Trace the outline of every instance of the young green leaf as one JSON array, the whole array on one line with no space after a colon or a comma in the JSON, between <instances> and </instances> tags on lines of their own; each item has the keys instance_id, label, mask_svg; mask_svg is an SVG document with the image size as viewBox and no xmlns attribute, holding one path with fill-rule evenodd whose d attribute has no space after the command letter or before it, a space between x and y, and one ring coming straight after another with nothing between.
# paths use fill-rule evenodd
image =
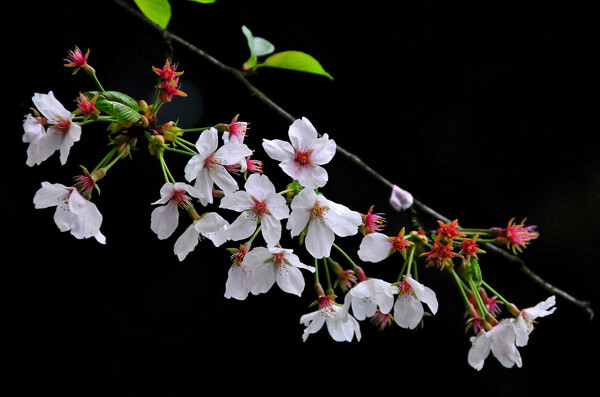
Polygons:
<instances>
[{"instance_id":1,"label":"young green leaf","mask_svg":"<svg viewBox=\"0 0 600 397\"><path fill-rule=\"evenodd\" d=\"M136 100L125 94L117 91L106 91L102 92L96 91L92 91L84 93L85 96L91 99L93 96L98 95L98 99L102 100L106 100L120 103L130 108L136 112L140 111L139 104Z\"/></svg>"},{"instance_id":2,"label":"young green leaf","mask_svg":"<svg viewBox=\"0 0 600 397\"><path fill-rule=\"evenodd\" d=\"M275 48L274 45L265 39L260 37L255 37L252 33L248 27L242 25L242 30L247 39L250 52L251 56L255 56L255 57L267 55L273 52Z\"/></svg>"},{"instance_id":3,"label":"young green leaf","mask_svg":"<svg viewBox=\"0 0 600 397\"><path fill-rule=\"evenodd\" d=\"M284 51L272 55L267 58L261 63L256 66L258 67L265 66L278 68L289 69L304 72L312 73L325 76L333 80L333 77L327 72L324 69L316 59L310 55L300 51Z\"/></svg>"},{"instance_id":4,"label":"young green leaf","mask_svg":"<svg viewBox=\"0 0 600 397\"><path fill-rule=\"evenodd\" d=\"M116 118L119 123L125 124L138 122L141 118L140 114L133 109L126 105L122 103L115 101L104 99L99 98L95 104L96 109L107 114Z\"/></svg>"},{"instance_id":5,"label":"young green leaf","mask_svg":"<svg viewBox=\"0 0 600 397\"><path fill-rule=\"evenodd\" d=\"M134 0L134 1L142 13L149 19L161 27L166 28L171 18L171 8L170 4L168 0Z\"/></svg>"},{"instance_id":6,"label":"young green leaf","mask_svg":"<svg viewBox=\"0 0 600 397\"><path fill-rule=\"evenodd\" d=\"M215 2L217 0L188 0L190 1L200 3L207 4L211 4Z\"/></svg>"}]
</instances>

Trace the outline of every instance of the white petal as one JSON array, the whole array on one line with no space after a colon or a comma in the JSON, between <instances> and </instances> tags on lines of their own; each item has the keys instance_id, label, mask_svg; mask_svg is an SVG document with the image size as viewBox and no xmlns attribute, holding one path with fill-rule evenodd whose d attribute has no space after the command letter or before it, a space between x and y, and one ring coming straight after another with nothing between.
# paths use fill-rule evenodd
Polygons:
<instances>
[{"instance_id":1,"label":"white petal","mask_svg":"<svg viewBox=\"0 0 600 397\"><path fill-rule=\"evenodd\" d=\"M197 232L204 234L217 232L225 227L229 226L228 222L220 215L214 212L209 212L201 217L201 218L194 223L194 227Z\"/></svg>"},{"instance_id":2,"label":"white petal","mask_svg":"<svg viewBox=\"0 0 600 397\"><path fill-rule=\"evenodd\" d=\"M219 162L219 164L226 165L241 164L246 165L246 158L252 155L252 150L245 144L233 143L233 142L222 146L216 151L214 156L215 160Z\"/></svg>"},{"instance_id":3,"label":"white petal","mask_svg":"<svg viewBox=\"0 0 600 397\"><path fill-rule=\"evenodd\" d=\"M174 252L178 257L179 261L183 261L188 254L194 250L199 241L199 234L192 223L176 241L174 247Z\"/></svg>"},{"instance_id":4,"label":"white petal","mask_svg":"<svg viewBox=\"0 0 600 397\"><path fill-rule=\"evenodd\" d=\"M329 163L335 155L337 148L337 146L334 140L328 138L328 134L324 134L322 138L316 139L313 143L313 151L311 154L311 160L314 164L323 165Z\"/></svg>"},{"instance_id":5,"label":"white petal","mask_svg":"<svg viewBox=\"0 0 600 397\"><path fill-rule=\"evenodd\" d=\"M238 192L231 193L222 198L219 207L236 211L241 212L249 209L253 207L254 202L247 192L243 191L236 191Z\"/></svg>"},{"instance_id":6,"label":"white petal","mask_svg":"<svg viewBox=\"0 0 600 397\"><path fill-rule=\"evenodd\" d=\"M362 216L357 212L349 209L343 205L328 201L329 210L325 212L324 216L326 220L327 225L333 230L335 234L341 237L345 237L353 235L357 233L359 227L362 223Z\"/></svg>"},{"instance_id":7,"label":"white petal","mask_svg":"<svg viewBox=\"0 0 600 397\"><path fill-rule=\"evenodd\" d=\"M432 314L436 314L438 307L438 303L436 295L434 291L420 283L410 277L407 277L406 280L412 287L415 294L420 301L427 304L431 310Z\"/></svg>"},{"instance_id":8,"label":"white petal","mask_svg":"<svg viewBox=\"0 0 600 397\"><path fill-rule=\"evenodd\" d=\"M423 316L424 312L421 302L412 295L414 294L410 293L400 293L394 305L394 312L393 316L396 323L401 327L413 329L419 324Z\"/></svg>"},{"instance_id":9,"label":"white petal","mask_svg":"<svg viewBox=\"0 0 600 397\"><path fill-rule=\"evenodd\" d=\"M288 132L289 137L293 147L299 149L311 149L310 143L318 137L318 133L312 124L307 118L303 117L302 119L298 119L293 122L290 126Z\"/></svg>"},{"instance_id":10,"label":"white petal","mask_svg":"<svg viewBox=\"0 0 600 397\"><path fill-rule=\"evenodd\" d=\"M264 214L261 220L261 226L262 224L261 232L264 239L268 246L273 246L275 245L280 241L282 229L280 221L271 216L272 215Z\"/></svg>"},{"instance_id":11,"label":"white petal","mask_svg":"<svg viewBox=\"0 0 600 397\"><path fill-rule=\"evenodd\" d=\"M224 167L219 165L214 165L216 166L208 168L208 172L211 178L214 182L225 194L225 195L230 194L239 189L236 181L228 172Z\"/></svg>"},{"instance_id":12,"label":"white petal","mask_svg":"<svg viewBox=\"0 0 600 397\"><path fill-rule=\"evenodd\" d=\"M284 292L296 295L300 297L304 289L305 283L304 277L299 269L293 266L290 266L283 264L275 267L275 279L278 285Z\"/></svg>"},{"instance_id":13,"label":"white petal","mask_svg":"<svg viewBox=\"0 0 600 397\"><path fill-rule=\"evenodd\" d=\"M34 196L33 201L36 209L46 208L58 205L59 200L69 193L70 189L65 186L61 184L54 184L47 182L42 182L42 187L38 190Z\"/></svg>"},{"instance_id":14,"label":"white petal","mask_svg":"<svg viewBox=\"0 0 600 397\"><path fill-rule=\"evenodd\" d=\"M269 157L280 162L286 160L293 160L295 156L295 152L293 148L290 143L279 139L271 140L264 139L262 144L263 148Z\"/></svg>"},{"instance_id":15,"label":"white petal","mask_svg":"<svg viewBox=\"0 0 600 397\"><path fill-rule=\"evenodd\" d=\"M320 220L314 219L309 223L307 234L304 242L309 253L315 258L329 257L330 253L335 237L333 231L323 224Z\"/></svg>"},{"instance_id":16,"label":"white petal","mask_svg":"<svg viewBox=\"0 0 600 397\"><path fill-rule=\"evenodd\" d=\"M238 241L250 237L255 231L257 227L257 218L252 212L246 211L240 214L231 224L227 229L227 235L230 240Z\"/></svg>"},{"instance_id":17,"label":"white petal","mask_svg":"<svg viewBox=\"0 0 600 397\"><path fill-rule=\"evenodd\" d=\"M247 281L250 274L246 267L242 265L232 265L228 271L228 277L226 281L225 290L224 296L228 299L232 298L240 300L244 300L248 295Z\"/></svg>"},{"instance_id":18,"label":"white petal","mask_svg":"<svg viewBox=\"0 0 600 397\"><path fill-rule=\"evenodd\" d=\"M481 331L477 337L472 337L471 339L472 345L468 353L468 363L474 368L479 371L483 368L484 362L490 353L491 345L492 340L486 336L485 331Z\"/></svg>"},{"instance_id":19,"label":"white petal","mask_svg":"<svg viewBox=\"0 0 600 397\"><path fill-rule=\"evenodd\" d=\"M262 174L255 174L250 175L244 185L246 191L249 195L262 202L263 201L272 195L276 195L276 190L274 185L266 175Z\"/></svg>"},{"instance_id":20,"label":"white petal","mask_svg":"<svg viewBox=\"0 0 600 397\"><path fill-rule=\"evenodd\" d=\"M389 237L381 233L376 232L365 235L361 242L357 253L361 261L377 263L387 258L392 251L392 242Z\"/></svg>"},{"instance_id":21,"label":"white petal","mask_svg":"<svg viewBox=\"0 0 600 397\"><path fill-rule=\"evenodd\" d=\"M211 128L208 130L206 130L201 133L196 143L196 147L199 153L199 157L204 161L205 158L213 154L217 150L218 146L218 133L215 128Z\"/></svg>"},{"instance_id":22,"label":"white petal","mask_svg":"<svg viewBox=\"0 0 600 397\"><path fill-rule=\"evenodd\" d=\"M158 239L165 239L171 236L178 226L179 215L177 206L173 203L169 203L153 210L151 214L151 230L157 234Z\"/></svg>"}]
</instances>

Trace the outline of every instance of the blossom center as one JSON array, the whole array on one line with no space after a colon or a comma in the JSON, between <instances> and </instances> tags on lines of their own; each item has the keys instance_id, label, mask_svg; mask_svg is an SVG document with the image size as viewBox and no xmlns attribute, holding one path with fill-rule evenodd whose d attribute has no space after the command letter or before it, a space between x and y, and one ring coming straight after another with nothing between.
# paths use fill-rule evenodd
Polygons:
<instances>
[{"instance_id":1,"label":"blossom center","mask_svg":"<svg viewBox=\"0 0 600 397\"><path fill-rule=\"evenodd\" d=\"M190 200L188 196L186 194L185 190L173 190L171 193L171 197L170 199L174 201L177 206L184 206L188 204L189 204Z\"/></svg>"},{"instance_id":2,"label":"blossom center","mask_svg":"<svg viewBox=\"0 0 600 397\"><path fill-rule=\"evenodd\" d=\"M54 127L56 132L54 133L57 135L66 135L69 131L71 121L67 119L62 119L62 117Z\"/></svg>"},{"instance_id":3,"label":"blossom center","mask_svg":"<svg viewBox=\"0 0 600 397\"><path fill-rule=\"evenodd\" d=\"M329 208L326 206L322 206L317 202L310 211L311 217L317 219L323 220L324 214Z\"/></svg>"},{"instance_id":4,"label":"blossom center","mask_svg":"<svg viewBox=\"0 0 600 397\"><path fill-rule=\"evenodd\" d=\"M311 155L313 151L313 149L295 149L295 158L294 160L303 166L312 164L311 159Z\"/></svg>"},{"instance_id":5,"label":"blossom center","mask_svg":"<svg viewBox=\"0 0 600 397\"><path fill-rule=\"evenodd\" d=\"M258 218L262 218L263 215L268 212L268 209L264 201L259 201L255 199L254 200L254 204L251 210Z\"/></svg>"}]
</instances>

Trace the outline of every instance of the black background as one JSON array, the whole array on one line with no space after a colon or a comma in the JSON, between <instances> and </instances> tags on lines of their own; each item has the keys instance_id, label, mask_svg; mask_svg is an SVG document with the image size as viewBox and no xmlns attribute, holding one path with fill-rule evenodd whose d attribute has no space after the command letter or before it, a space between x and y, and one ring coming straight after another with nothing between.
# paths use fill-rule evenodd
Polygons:
<instances>
[{"instance_id":1,"label":"black background","mask_svg":"<svg viewBox=\"0 0 600 397\"><path fill-rule=\"evenodd\" d=\"M81 395L166 395L215 394L250 391L359 392L432 394L443 392L536 395L564 385L577 388L591 384L597 363L588 361L595 346L596 327L583 310L559 297L555 314L540 320L528 346L520 349L524 368L505 369L491 356L479 373L466 364L470 333L465 334L462 301L448 276L433 269L420 270L420 278L437 292L441 310L418 332L393 327L380 332L364 321L361 342L335 343L324 329L303 342L300 318L314 298L310 276L302 299L276 289L242 302L223 298L229 254L205 241L182 263L171 252L176 237L160 242L149 228L150 214L163 181L158 165L141 147L132 160L119 163L100 184L102 194L93 198L104 217L105 246L59 232L52 219L53 210L35 210L31 201L42 180L69 185L82 164L91 168L106 154L104 126L89 126L72 150L67 165L61 167L56 154L39 167L27 167L21 124L35 92L52 92L65 104L94 85L82 72L73 77L62 61L72 48L91 49L90 61L106 89L121 91L139 99L152 98L155 76L150 66L162 67L168 50L158 33L110 1L87 6L83 2L20 6L7 17L19 21L5 38L4 95L11 102L5 108L5 152L2 185L3 256L0 297L3 337L3 388L16 387L23 393L42 390ZM346 2L218 1L210 6L175 0L169 29L225 63L239 68L249 55L241 25L274 43L277 50L302 50L316 57L335 80L302 73L263 69L249 79L295 117L307 116L317 128L432 208L466 227L504 226L512 217L537 225L542 236L521 256L535 273L578 298L596 303L599 178L597 145L591 142L597 133L597 64L591 64L598 40L592 11L584 7L507 2L482 5L478 2ZM184 72L181 88L189 97L176 99L161 111L162 121L177 120L184 129L226 122L239 112L241 120L252 122L247 143L261 155L261 138L286 138L288 122L250 96L240 84L175 43L173 59ZM340 157L329 164L330 182L323 190L327 197L364 213L371 204L388 217L387 233L394 234L407 220L388 206L389 191ZM482 262L484 278L519 307L532 306L550 295L511 264L489 253ZM396 262L363 266L370 276L395 278ZM264 157L266 173L281 186L287 181L276 165ZM184 159L173 157L169 164L182 179ZM357 248L360 237L339 240L350 251Z\"/></svg>"}]
</instances>

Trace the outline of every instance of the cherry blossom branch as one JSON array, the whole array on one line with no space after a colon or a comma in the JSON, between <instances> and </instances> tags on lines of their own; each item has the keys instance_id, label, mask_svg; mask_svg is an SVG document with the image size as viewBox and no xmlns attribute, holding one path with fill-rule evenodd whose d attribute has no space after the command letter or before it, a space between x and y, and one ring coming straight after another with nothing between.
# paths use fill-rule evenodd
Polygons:
<instances>
[{"instance_id":1,"label":"cherry blossom branch","mask_svg":"<svg viewBox=\"0 0 600 397\"><path fill-rule=\"evenodd\" d=\"M250 73L228 66L196 46L179 36L149 20L141 13L122 0L114 0L117 4L161 34L172 52L172 42L176 42L187 50L203 59L219 70L228 74L240 82L250 93L264 104L290 123L297 119L277 104L248 80ZM587 312L591 321L594 316L594 311L590 302L579 299L549 283L531 270L521 258L497 247L489 243L481 243L489 251L493 252L512 262L518 264L522 272L544 289L558 295ZM367 164L358 156L337 145L337 152L379 183L391 190L395 185ZM437 212L417 199L413 199L412 206L417 208L426 215L436 220L440 220L446 223L451 223L450 219ZM416 214L411 209L412 220L416 222Z\"/></svg>"}]
</instances>

